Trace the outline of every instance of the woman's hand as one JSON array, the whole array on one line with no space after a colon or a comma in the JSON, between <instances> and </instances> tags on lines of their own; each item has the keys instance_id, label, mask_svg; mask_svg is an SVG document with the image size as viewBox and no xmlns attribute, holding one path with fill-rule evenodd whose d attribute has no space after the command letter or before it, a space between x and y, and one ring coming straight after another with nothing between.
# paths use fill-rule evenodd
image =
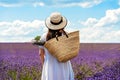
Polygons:
<instances>
[{"instance_id":1,"label":"woman's hand","mask_svg":"<svg viewBox=\"0 0 120 80\"><path fill-rule=\"evenodd\" d=\"M40 48L39 53L42 64L42 66L44 62L44 58L45 52L43 48Z\"/></svg>"}]
</instances>

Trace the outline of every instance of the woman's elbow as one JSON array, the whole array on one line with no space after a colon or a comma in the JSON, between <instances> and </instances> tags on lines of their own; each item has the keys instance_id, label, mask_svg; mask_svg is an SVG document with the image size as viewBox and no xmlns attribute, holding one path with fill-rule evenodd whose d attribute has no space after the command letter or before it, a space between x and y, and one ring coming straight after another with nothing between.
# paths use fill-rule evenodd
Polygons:
<instances>
[{"instance_id":1,"label":"woman's elbow","mask_svg":"<svg viewBox=\"0 0 120 80\"><path fill-rule=\"evenodd\" d=\"M44 48L43 50L42 47L39 51L39 55L41 56L45 54Z\"/></svg>"}]
</instances>

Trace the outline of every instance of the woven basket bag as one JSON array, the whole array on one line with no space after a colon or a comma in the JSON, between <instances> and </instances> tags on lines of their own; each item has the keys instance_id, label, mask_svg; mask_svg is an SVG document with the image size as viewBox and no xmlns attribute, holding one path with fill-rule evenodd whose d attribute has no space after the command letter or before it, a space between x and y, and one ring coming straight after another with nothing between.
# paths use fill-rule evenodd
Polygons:
<instances>
[{"instance_id":1,"label":"woven basket bag","mask_svg":"<svg viewBox=\"0 0 120 80\"><path fill-rule=\"evenodd\" d=\"M80 43L79 42L79 31L74 31L76 32L72 32L67 34L68 38L65 36L67 35L59 36L57 41L56 38L53 38L47 41L44 45L48 50L50 53L52 55L57 58L58 61L61 62L65 62L77 56L78 55Z\"/></svg>"}]
</instances>

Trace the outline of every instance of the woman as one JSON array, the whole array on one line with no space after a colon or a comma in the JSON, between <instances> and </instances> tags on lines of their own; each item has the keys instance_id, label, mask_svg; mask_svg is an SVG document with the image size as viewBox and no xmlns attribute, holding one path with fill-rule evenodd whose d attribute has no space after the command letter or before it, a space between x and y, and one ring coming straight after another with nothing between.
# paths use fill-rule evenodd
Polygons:
<instances>
[{"instance_id":1,"label":"woman","mask_svg":"<svg viewBox=\"0 0 120 80\"><path fill-rule=\"evenodd\" d=\"M44 46L40 46L40 56L43 66L41 80L74 80L74 75L73 70L71 64L71 62L69 61L63 63L59 62L56 58L52 56ZM47 18L45 22L46 25L48 29L48 33L43 34L43 36L41 36L41 40L40 41L44 43L45 42L55 37L62 36L63 34L61 33L66 33L63 30L67 23L67 22L66 18L61 15L60 13L56 12L55 12L51 14L50 17Z\"/></svg>"}]
</instances>

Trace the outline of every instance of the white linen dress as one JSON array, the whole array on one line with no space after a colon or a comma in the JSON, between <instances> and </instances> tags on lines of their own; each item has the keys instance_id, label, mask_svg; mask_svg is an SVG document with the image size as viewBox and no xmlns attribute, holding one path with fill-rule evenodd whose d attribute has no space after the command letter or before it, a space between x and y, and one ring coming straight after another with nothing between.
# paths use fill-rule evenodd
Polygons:
<instances>
[{"instance_id":1,"label":"white linen dress","mask_svg":"<svg viewBox=\"0 0 120 80\"><path fill-rule=\"evenodd\" d=\"M56 58L52 56L44 46L40 46L41 49L42 47L45 51L45 55L44 58L45 58L43 66L41 80L74 80L74 73L72 68L71 63L70 61L64 62L66 63L58 62ZM44 42L46 41L46 37L47 33L46 33L41 36L41 41Z\"/></svg>"}]
</instances>

